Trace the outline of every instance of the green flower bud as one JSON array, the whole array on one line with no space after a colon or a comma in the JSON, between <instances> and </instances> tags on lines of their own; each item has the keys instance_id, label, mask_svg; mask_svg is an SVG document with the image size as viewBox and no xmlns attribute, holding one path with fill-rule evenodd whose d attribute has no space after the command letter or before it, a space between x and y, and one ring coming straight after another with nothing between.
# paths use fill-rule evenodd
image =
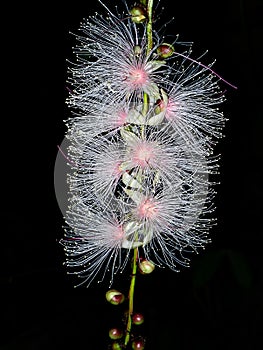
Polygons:
<instances>
[{"instance_id":1,"label":"green flower bud","mask_svg":"<svg viewBox=\"0 0 263 350\"><path fill-rule=\"evenodd\" d=\"M145 6L147 5L147 0L140 0L140 3Z\"/></svg>"},{"instance_id":2,"label":"green flower bud","mask_svg":"<svg viewBox=\"0 0 263 350\"><path fill-rule=\"evenodd\" d=\"M173 54L175 50L173 46L170 44L165 43L161 44L157 49L157 52L160 57L164 59L169 57Z\"/></svg>"},{"instance_id":3,"label":"green flower bud","mask_svg":"<svg viewBox=\"0 0 263 350\"><path fill-rule=\"evenodd\" d=\"M135 45L134 48L134 53L137 57L138 56L141 54L141 50L142 51L140 46L139 45Z\"/></svg>"},{"instance_id":4,"label":"green flower bud","mask_svg":"<svg viewBox=\"0 0 263 350\"><path fill-rule=\"evenodd\" d=\"M106 292L106 297L107 301L114 305L118 305L122 303L125 299L125 296L120 292L114 289L112 289Z\"/></svg>"},{"instance_id":5,"label":"green flower bud","mask_svg":"<svg viewBox=\"0 0 263 350\"><path fill-rule=\"evenodd\" d=\"M138 24L144 22L146 19L146 12L143 7L139 6L134 6L130 11L131 15L131 19L134 23Z\"/></svg>"},{"instance_id":6,"label":"green flower bud","mask_svg":"<svg viewBox=\"0 0 263 350\"><path fill-rule=\"evenodd\" d=\"M155 264L154 263L150 261L145 259L146 260L142 260L139 264L139 271L143 274L148 274L152 273L155 268Z\"/></svg>"},{"instance_id":7,"label":"green flower bud","mask_svg":"<svg viewBox=\"0 0 263 350\"><path fill-rule=\"evenodd\" d=\"M122 348L120 344L118 342L114 342L112 345L112 350L121 350Z\"/></svg>"}]
</instances>

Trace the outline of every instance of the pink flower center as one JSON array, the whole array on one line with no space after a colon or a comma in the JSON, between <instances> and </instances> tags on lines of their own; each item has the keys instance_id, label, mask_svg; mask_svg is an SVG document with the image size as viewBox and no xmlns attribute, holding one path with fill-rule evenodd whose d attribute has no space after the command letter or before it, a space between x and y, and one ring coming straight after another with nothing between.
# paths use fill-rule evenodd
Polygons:
<instances>
[{"instance_id":1,"label":"pink flower center","mask_svg":"<svg viewBox=\"0 0 263 350\"><path fill-rule=\"evenodd\" d=\"M120 169L121 163L121 161L117 161L112 164L108 165L105 170L108 175L108 176L113 177L118 179L121 175L122 174L122 170Z\"/></svg>"},{"instance_id":2,"label":"pink flower center","mask_svg":"<svg viewBox=\"0 0 263 350\"><path fill-rule=\"evenodd\" d=\"M152 163L155 157L155 150L153 145L149 143L142 143L138 145L137 145L134 150L132 160L134 164L143 168L147 167L151 163Z\"/></svg>"},{"instance_id":3,"label":"pink flower center","mask_svg":"<svg viewBox=\"0 0 263 350\"><path fill-rule=\"evenodd\" d=\"M115 127L119 127L125 124L128 114L128 113L124 111L120 111L120 112L116 114L116 119L115 117L114 125Z\"/></svg>"},{"instance_id":4,"label":"pink flower center","mask_svg":"<svg viewBox=\"0 0 263 350\"><path fill-rule=\"evenodd\" d=\"M150 198L151 199L146 199L142 201L139 205L137 209L137 214L140 219L147 219L145 218L151 219L155 218L158 212L157 202L154 199Z\"/></svg>"},{"instance_id":5,"label":"pink flower center","mask_svg":"<svg viewBox=\"0 0 263 350\"><path fill-rule=\"evenodd\" d=\"M114 239L118 240L122 240L125 236L125 233L123 229L123 226L120 225L114 228L114 230L113 235Z\"/></svg>"},{"instance_id":6,"label":"pink flower center","mask_svg":"<svg viewBox=\"0 0 263 350\"><path fill-rule=\"evenodd\" d=\"M178 104L172 101L173 100L168 100L168 102L166 108L165 116L167 120L172 120L176 118L177 113L176 113L178 109Z\"/></svg>"},{"instance_id":7,"label":"pink flower center","mask_svg":"<svg viewBox=\"0 0 263 350\"><path fill-rule=\"evenodd\" d=\"M133 89L137 89L141 88L146 85L148 78L148 74L145 70L144 68L132 68L129 72L129 74L126 81L127 81L128 85Z\"/></svg>"}]
</instances>

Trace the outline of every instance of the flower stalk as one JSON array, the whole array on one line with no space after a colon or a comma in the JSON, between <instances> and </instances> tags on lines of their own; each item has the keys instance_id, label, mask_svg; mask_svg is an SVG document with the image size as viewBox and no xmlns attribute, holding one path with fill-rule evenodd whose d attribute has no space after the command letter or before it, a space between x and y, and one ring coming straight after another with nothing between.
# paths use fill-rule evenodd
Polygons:
<instances>
[{"instance_id":1,"label":"flower stalk","mask_svg":"<svg viewBox=\"0 0 263 350\"><path fill-rule=\"evenodd\" d=\"M152 49L153 45L152 25L152 16L153 0L148 0L147 5L147 14L148 18L147 25L146 31L147 29L147 50L146 52L147 56L149 55Z\"/></svg>"},{"instance_id":2,"label":"flower stalk","mask_svg":"<svg viewBox=\"0 0 263 350\"><path fill-rule=\"evenodd\" d=\"M147 26L146 24L147 40L146 54L147 58L150 54L153 46L152 25L152 14L153 0L148 0L147 5ZM149 98L148 94L144 92L143 101L143 108L142 113L145 117L149 109ZM143 127L142 129L142 135L143 133Z\"/></svg>"},{"instance_id":3,"label":"flower stalk","mask_svg":"<svg viewBox=\"0 0 263 350\"><path fill-rule=\"evenodd\" d=\"M128 318L127 322L125 340L124 345L127 346L129 342L130 338L131 329L132 325L132 319L134 300L134 294L136 277L137 267L138 252L138 248L135 248L134 251L132 269L132 273L130 286L129 293L129 303Z\"/></svg>"}]
</instances>

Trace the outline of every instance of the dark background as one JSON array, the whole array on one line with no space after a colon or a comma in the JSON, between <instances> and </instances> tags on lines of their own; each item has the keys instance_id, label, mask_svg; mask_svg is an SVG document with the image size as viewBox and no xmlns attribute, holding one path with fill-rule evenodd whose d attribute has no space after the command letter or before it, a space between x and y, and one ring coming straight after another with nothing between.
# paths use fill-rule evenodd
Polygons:
<instances>
[{"instance_id":1,"label":"dark background","mask_svg":"<svg viewBox=\"0 0 263 350\"><path fill-rule=\"evenodd\" d=\"M67 275L63 266L64 254L58 241L63 235L63 219L56 201L53 184L53 174L58 145L63 139L65 128L63 122L69 113L65 105L66 58L71 55L72 38L68 31L76 31L82 18L101 10L96 1L76 1L55 7L55 2L44 2L12 4L2 15L7 21L4 27L3 55L6 60L2 67L2 76L7 76L7 82L3 83L2 114L2 204L1 293L1 318L4 324L1 328L0 349L94 349L98 350L107 349L108 343L107 332L120 318L125 307L116 308L105 301L106 284L74 288L75 280ZM211 232L212 244L192 259L191 268L181 270L180 274L164 270L157 270L151 275L137 277L135 308L145 314L146 320L141 333L147 337L147 350L238 349L256 350L262 347L263 275L262 259L263 230L262 219L262 118L262 24L262 2L258 0L185 1L171 2L161 0L163 23L174 16L175 20L170 30L171 34L180 34L181 41L195 41L194 54L209 49L208 58L217 59L214 69L227 80L239 87L237 91L225 85L227 100L222 108L229 119L223 139L217 149L222 155L220 181L216 200L218 224ZM115 286L127 292L130 279L126 276L116 280Z\"/></svg>"}]
</instances>

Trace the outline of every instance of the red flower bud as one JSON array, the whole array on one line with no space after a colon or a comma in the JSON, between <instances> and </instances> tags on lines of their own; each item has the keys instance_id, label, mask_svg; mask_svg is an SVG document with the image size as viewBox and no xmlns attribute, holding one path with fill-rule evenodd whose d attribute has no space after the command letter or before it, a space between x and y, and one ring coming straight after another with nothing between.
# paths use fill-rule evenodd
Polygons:
<instances>
[{"instance_id":1,"label":"red flower bud","mask_svg":"<svg viewBox=\"0 0 263 350\"><path fill-rule=\"evenodd\" d=\"M113 328L109 330L109 337L114 340L119 339L123 336L123 334L122 330L121 330L117 328Z\"/></svg>"},{"instance_id":2,"label":"red flower bud","mask_svg":"<svg viewBox=\"0 0 263 350\"><path fill-rule=\"evenodd\" d=\"M170 44L165 43L161 44L157 49L157 52L161 59L162 58L164 59L170 57L174 52L175 51L173 46Z\"/></svg>"},{"instance_id":3,"label":"red flower bud","mask_svg":"<svg viewBox=\"0 0 263 350\"><path fill-rule=\"evenodd\" d=\"M136 339L138 340L134 340L132 343L132 349L135 350L143 350L145 347L145 341L142 339Z\"/></svg>"},{"instance_id":4,"label":"red flower bud","mask_svg":"<svg viewBox=\"0 0 263 350\"><path fill-rule=\"evenodd\" d=\"M133 324L137 325L141 325L144 321L144 316L140 313L134 313L132 317Z\"/></svg>"}]
</instances>

